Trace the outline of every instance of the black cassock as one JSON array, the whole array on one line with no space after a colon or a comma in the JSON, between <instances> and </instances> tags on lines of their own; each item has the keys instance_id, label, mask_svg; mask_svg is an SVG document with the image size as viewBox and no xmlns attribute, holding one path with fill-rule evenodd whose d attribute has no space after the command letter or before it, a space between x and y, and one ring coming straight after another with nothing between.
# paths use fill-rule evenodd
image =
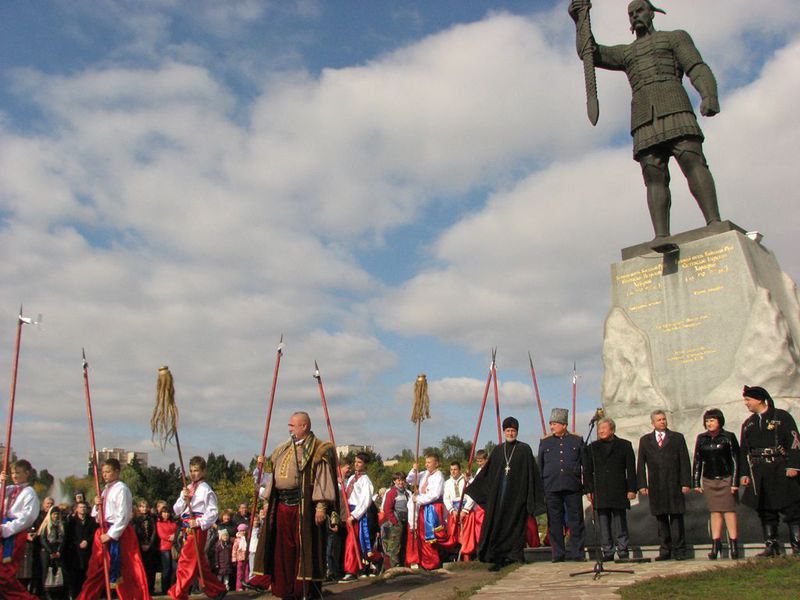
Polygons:
<instances>
[{"instance_id":1,"label":"black cassock","mask_svg":"<svg viewBox=\"0 0 800 600\"><path fill-rule=\"evenodd\" d=\"M478 558L484 562L522 561L528 516L535 516L545 512L543 485L538 466L529 445L519 441L505 442L493 450L487 462L467 488L466 493L486 511L478 547Z\"/></svg>"}]
</instances>

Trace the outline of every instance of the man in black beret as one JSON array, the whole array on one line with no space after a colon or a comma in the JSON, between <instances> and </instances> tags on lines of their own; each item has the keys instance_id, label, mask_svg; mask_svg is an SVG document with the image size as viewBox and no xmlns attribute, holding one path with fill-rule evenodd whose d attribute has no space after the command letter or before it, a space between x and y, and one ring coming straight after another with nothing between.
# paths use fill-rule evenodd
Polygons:
<instances>
[{"instance_id":1,"label":"man in black beret","mask_svg":"<svg viewBox=\"0 0 800 600\"><path fill-rule=\"evenodd\" d=\"M741 429L742 477L741 483L745 490L743 502L757 511L761 521L766 549L757 556L766 557L777 556L779 552L778 537L778 527L780 515L789 528L790 539L793 555L800 554L800 445L800 437L795 421L787 411L775 407L772 398L764 388L744 386L743 397L745 405L752 414L743 424Z\"/></svg>"},{"instance_id":2,"label":"man in black beret","mask_svg":"<svg viewBox=\"0 0 800 600\"><path fill-rule=\"evenodd\" d=\"M528 517L545 512L541 477L530 446L517 439L519 424L515 417L508 417L503 422L505 442L494 449L485 463L465 492L486 511L478 547L478 556L481 561L494 563L493 570L498 570L507 564L523 561L523 554Z\"/></svg>"}]
</instances>

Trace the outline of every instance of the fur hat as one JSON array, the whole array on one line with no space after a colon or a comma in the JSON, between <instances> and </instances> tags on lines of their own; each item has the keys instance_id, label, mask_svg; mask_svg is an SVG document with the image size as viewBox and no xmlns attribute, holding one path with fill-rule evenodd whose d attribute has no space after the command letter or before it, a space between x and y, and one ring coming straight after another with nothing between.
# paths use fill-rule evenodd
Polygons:
<instances>
[{"instance_id":1,"label":"fur hat","mask_svg":"<svg viewBox=\"0 0 800 600\"><path fill-rule=\"evenodd\" d=\"M552 409L549 422L552 423L559 423L564 425L568 425L568 419L569 413L568 409L559 408Z\"/></svg>"},{"instance_id":2,"label":"fur hat","mask_svg":"<svg viewBox=\"0 0 800 600\"><path fill-rule=\"evenodd\" d=\"M767 403L770 408L774 408L774 402L767 390L762 387L756 386L752 387L745 385L743 389L743 397L748 397Z\"/></svg>"},{"instance_id":3,"label":"fur hat","mask_svg":"<svg viewBox=\"0 0 800 600\"><path fill-rule=\"evenodd\" d=\"M504 419L502 425L503 430L510 428L512 428L518 431L519 429L519 422L515 417L509 416Z\"/></svg>"}]
</instances>

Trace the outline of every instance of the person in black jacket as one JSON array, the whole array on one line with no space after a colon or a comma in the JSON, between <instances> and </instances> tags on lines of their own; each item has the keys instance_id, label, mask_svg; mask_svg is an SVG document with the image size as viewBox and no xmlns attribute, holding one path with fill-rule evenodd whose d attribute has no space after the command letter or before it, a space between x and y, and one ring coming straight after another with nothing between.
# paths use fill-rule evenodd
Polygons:
<instances>
[{"instance_id":1,"label":"person in black jacket","mask_svg":"<svg viewBox=\"0 0 800 600\"><path fill-rule=\"evenodd\" d=\"M763 387L745 387L743 393L745 406L753 414L743 423L741 433L742 469L743 475L741 483L744 488L743 503L758 511L765 539L765 550L757 556L765 557L779 555L777 534L779 520L781 516L789 527L790 539L793 555L800 555L800 434L793 418L787 411L776 408L770 395Z\"/></svg>"},{"instance_id":2,"label":"person in black jacket","mask_svg":"<svg viewBox=\"0 0 800 600\"><path fill-rule=\"evenodd\" d=\"M86 577L95 531L98 523L89 514L88 504L81 499L77 504L74 513L67 518L65 526L64 553L64 565L68 588L69 598L75 598L79 595Z\"/></svg>"},{"instance_id":3,"label":"person in black jacket","mask_svg":"<svg viewBox=\"0 0 800 600\"><path fill-rule=\"evenodd\" d=\"M140 499L137 504L138 513L132 520L133 527L136 534L141 555L146 574L149 594L154 594L155 580L156 573L160 565L159 539L157 538L155 518L151 512L149 502L144 499Z\"/></svg>"},{"instance_id":4,"label":"person in black jacket","mask_svg":"<svg viewBox=\"0 0 800 600\"><path fill-rule=\"evenodd\" d=\"M697 436L694 454L693 479L693 486L696 492L704 494L707 505L710 512L712 547L708 558L715 561L722 548L721 536L724 523L728 531L731 559L739 558L737 519L736 509L738 504L739 474L739 445L735 434L723 429L725 419L723 414L719 409L713 408L705 412L703 416L706 431Z\"/></svg>"},{"instance_id":5,"label":"person in black jacket","mask_svg":"<svg viewBox=\"0 0 800 600\"><path fill-rule=\"evenodd\" d=\"M550 426L552 433L540 441L538 456L538 462L542 475L548 519L548 530L553 562L560 562L566 559L577 561L585 560L584 552L585 532L582 503L583 489L583 470L585 462L585 447L582 437L568 431L568 409L556 408L551 411ZM569 548L565 548L564 523L570 529Z\"/></svg>"},{"instance_id":6,"label":"person in black jacket","mask_svg":"<svg viewBox=\"0 0 800 600\"><path fill-rule=\"evenodd\" d=\"M597 440L589 445L584 482L588 497L595 507L600 531L603 560L610 561L614 559L614 545L612 535L612 526L617 531L616 548L620 561L629 560L629 538L626 511L630 509L630 501L636 498L637 485L634 450L630 441L615 436L615 422L609 418L601 418L597 424Z\"/></svg>"},{"instance_id":7,"label":"person in black jacket","mask_svg":"<svg viewBox=\"0 0 800 600\"><path fill-rule=\"evenodd\" d=\"M654 430L640 438L637 469L637 477L640 494L649 497L650 511L658 523L658 531L661 542L659 553L655 560L686 560L684 515L685 511L685 495L691 491L691 464L684 436L680 433L668 429L666 413L662 410L656 410L651 413L651 420Z\"/></svg>"}]
</instances>

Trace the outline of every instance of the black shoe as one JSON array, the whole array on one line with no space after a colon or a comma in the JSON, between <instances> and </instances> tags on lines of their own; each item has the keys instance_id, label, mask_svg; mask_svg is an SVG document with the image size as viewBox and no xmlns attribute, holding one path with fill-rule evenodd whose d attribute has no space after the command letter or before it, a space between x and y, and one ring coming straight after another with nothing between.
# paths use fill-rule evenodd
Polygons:
<instances>
[{"instance_id":1,"label":"black shoe","mask_svg":"<svg viewBox=\"0 0 800 600\"><path fill-rule=\"evenodd\" d=\"M493 572L497 572L501 570L502 569L504 565L502 563L498 562L499 563L494 563L490 568L489 566L489 571Z\"/></svg>"},{"instance_id":2,"label":"black shoe","mask_svg":"<svg viewBox=\"0 0 800 600\"><path fill-rule=\"evenodd\" d=\"M585 562L588 560L583 556L576 556L574 557L570 557L567 559L571 562Z\"/></svg>"},{"instance_id":3,"label":"black shoe","mask_svg":"<svg viewBox=\"0 0 800 600\"><path fill-rule=\"evenodd\" d=\"M777 540L777 526L774 524L763 524L762 527L765 543L765 549L756 555L756 557L763 558L769 558L779 556L780 552Z\"/></svg>"},{"instance_id":4,"label":"black shoe","mask_svg":"<svg viewBox=\"0 0 800 600\"><path fill-rule=\"evenodd\" d=\"M612 553L610 554L603 554L602 557L603 562L613 562L614 560L614 554Z\"/></svg>"},{"instance_id":5,"label":"black shoe","mask_svg":"<svg viewBox=\"0 0 800 600\"><path fill-rule=\"evenodd\" d=\"M212 597L212 600L222 600L227 594L228 590L223 590L223 591L218 594L218 595Z\"/></svg>"},{"instance_id":6,"label":"black shoe","mask_svg":"<svg viewBox=\"0 0 800 600\"><path fill-rule=\"evenodd\" d=\"M737 539L729 539L729 555L730 559L735 560L740 558L740 551Z\"/></svg>"},{"instance_id":7,"label":"black shoe","mask_svg":"<svg viewBox=\"0 0 800 600\"><path fill-rule=\"evenodd\" d=\"M618 551L617 553L619 562L627 562L629 559L629 552L627 551Z\"/></svg>"},{"instance_id":8,"label":"black shoe","mask_svg":"<svg viewBox=\"0 0 800 600\"><path fill-rule=\"evenodd\" d=\"M663 561L667 561L672 559L672 556L669 554L661 554L656 557L655 558L654 560L658 562Z\"/></svg>"},{"instance_id":9,"label":"black shoe","mask_svg":"<svg viewBox=\"0 0 800 600\"><path fill-rule=\"evenodd\" d=\"M552 558L551 562L554 563L564 562L565 561L565 557L563 556L558 556L560 557L556 557Z\"/></svg>"},{"instance_id":10,"label":"black shoe","mask_svg":"<svg viewBox=\"0 0 800 600\"><path fill-rule=\"evenodd\" d=\"M711 550L707 556L709 560L717 560L718 554L720 554L722 550L722 544L721 539L713 539L712 541Z\"/></svg>"},{"instance_id":11,"label":"black shoe","mask_svg":"<svg viewBox=\"0 0 800 600\"><path fill-rule=\"evenodd\" d=\"M790 537L790 543L792 550L792 555L796 556L800 555L800 523L794 523L789 525Z\"/></svg>"}]
</instances>

